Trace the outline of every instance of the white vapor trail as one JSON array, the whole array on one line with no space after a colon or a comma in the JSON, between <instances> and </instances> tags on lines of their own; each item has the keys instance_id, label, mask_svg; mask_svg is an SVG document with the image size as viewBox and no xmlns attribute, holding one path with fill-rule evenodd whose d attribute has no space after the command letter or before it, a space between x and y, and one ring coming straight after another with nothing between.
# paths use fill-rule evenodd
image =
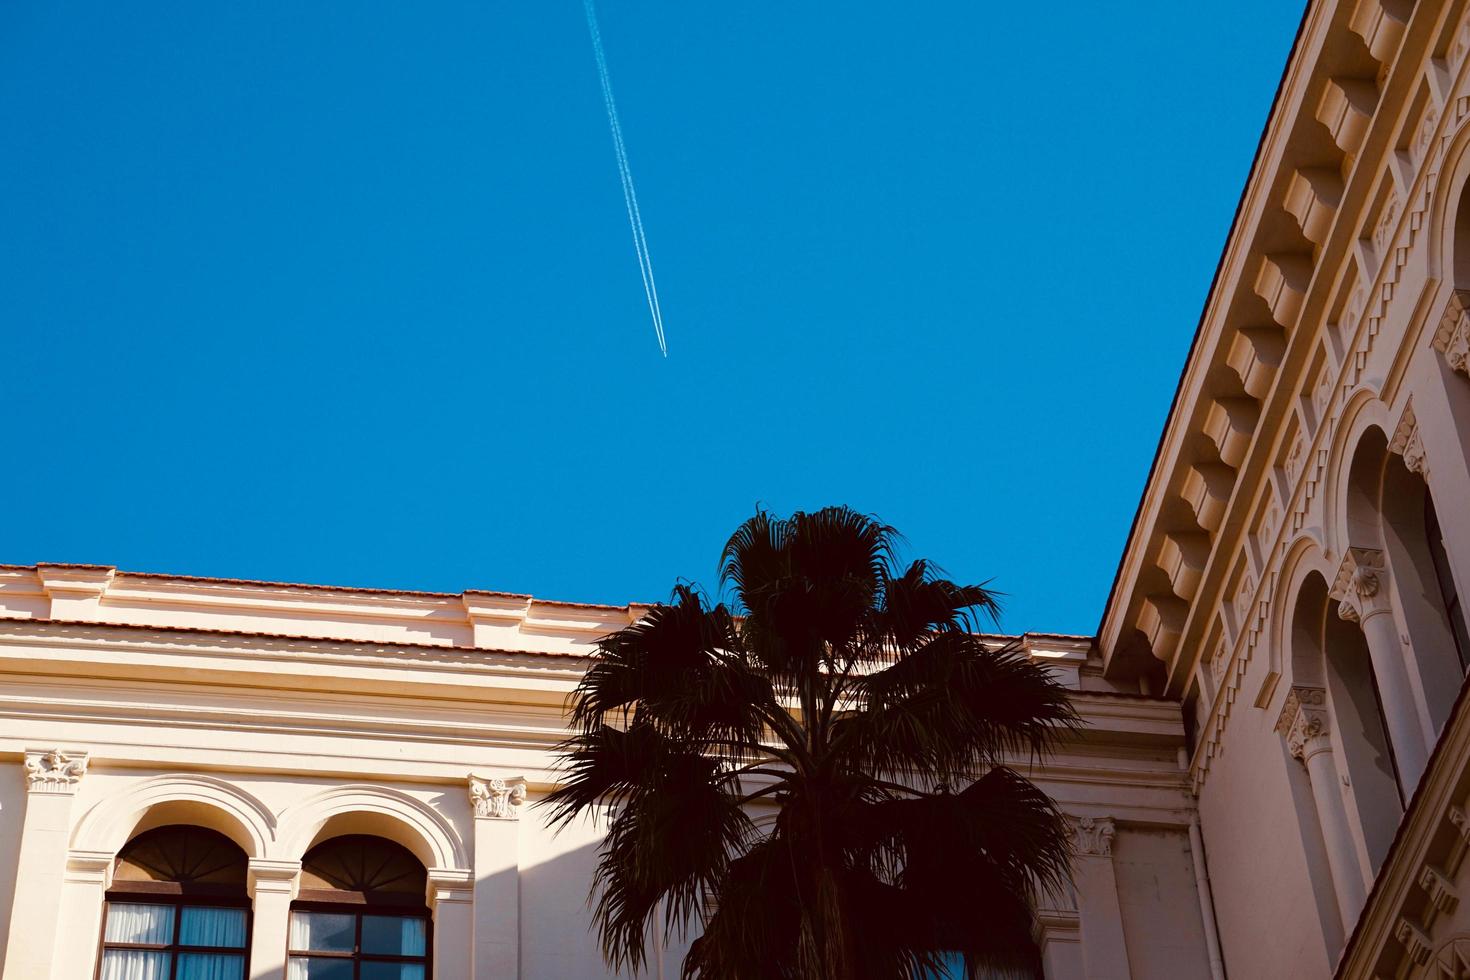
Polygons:
<instances>
[{"instance_id":1,"label":"white vapor trail","mask_svg":"<svg viewBox=\"0 0 1470 980\"><path fill-rule=\"evenodd\" d=\"M667 353L663 321L650 256L614 98L593 0L583 0L614 146L627 210L646 296L660 349L665 358Z\"/></svg>"}]
</instances>

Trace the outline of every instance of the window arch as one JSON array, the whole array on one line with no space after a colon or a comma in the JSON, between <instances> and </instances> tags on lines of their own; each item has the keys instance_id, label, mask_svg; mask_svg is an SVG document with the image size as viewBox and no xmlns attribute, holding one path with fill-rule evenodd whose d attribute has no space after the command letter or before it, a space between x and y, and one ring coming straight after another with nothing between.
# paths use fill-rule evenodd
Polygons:
<instances>
[{"instance_id":1,"label":"window arch","mask_svg":"<svg viewBox=\"0 0 1470 980\"><path fill-rule=\"evenodd\" d=\"M245 980L250 904L246 888L246 855L233 841L218 832L188 825L169 825L151 829L133 838L119 853L115 863L112 887L107 892L98 980Z\"/></svg>"},{"instance_id":2,"label":"window arch","mask_svg":"<svg viewBox=\"0 0 1470 980\"><path fill-rule=\"evenodd\" d=\"M316 844L303 858L299 894L292 906L288 943L288 980L426 980L430 975L430 912L426 905L427 870L409 850L385 838L351 833Z\"/></svg>"}]
</instances>

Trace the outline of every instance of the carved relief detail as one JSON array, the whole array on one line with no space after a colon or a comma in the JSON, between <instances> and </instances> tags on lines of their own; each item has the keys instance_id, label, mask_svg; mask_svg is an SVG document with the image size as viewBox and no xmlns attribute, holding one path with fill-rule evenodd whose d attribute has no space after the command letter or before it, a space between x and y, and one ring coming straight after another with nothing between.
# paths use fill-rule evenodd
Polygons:
<instances>
[{"instance_id":1,"label":"carved relief detail","mask_svg":"<svg viewBox=\"0 0 1470 980\"><path fill-rule=\"evenodd\" d=\"M1444 914L1451 914L1458 903L1458 898L1451 881L1432 866L1427 865L1422 869L1419 879L1420 886L1428 895L1434 908Z\"/></svg>"},{"instance_id":2,"label":"carved relief detail","mask_svg":"<svg viewBox=\"0 0 1470 980\"><path fill-rule=\"evenodd\" d=\"M29 792L62 793L75 793L77 786L86 772L89 757L87 753L67 753L55 748L48 750L34 750L26 752L24 764Z\"/></svg>"},{"instance_id":3,"label":"carved relief detail","mask_svg":"<svg viewBox=\"0 0 1470 980\"><path fill-rule=\"evenodd\" d=\"M1407 468L1411 471L1419 474L1428 481L1428 469L1425 451L1415 416L1411 398L1388 446L1391 452L1401 455Z\"/></svg>"},{"instance_id":4,"label":"carved relief detail","mask_svg":"<svg viewBox=\"0 0 1470 980\"><path fill-rule=\"evenodd\" d=\"M1470 375L1470 290L1455 290L1451 296L1432 341L1432 346L1445 356L1446 362L1455 370Z\"/></svg>"},{"instance_id":5,"label":"carved relief detail","mask_svg":"<svg viewBox=\"0 0 1470 980\"><path fill-rule=\"evenodd\" d=\"M1304 762L1307 756L1330 747L1327 737L1330 731L1330 718L1327 706L1325 689L1306 686L1293 686L1289 692L1275 726L1275 731L1284 737L1291 755Z\"/></svg>"},{"instance_id":6,"label":"carved relief detail","mask_svg":"<svg viewBox=\"0 0 1470 980\"><path fill-rule=\"evenodd\" d=\"M525 779L506 780L498 778L487 778L471 775L468 782L468 790L475 817L497 819L518 819L527 794Z\"/></svg>"},{"instance_id":7,"label":"carved relief detail","mask_svg":"<svg viewBox=\"0 0 1470 980\"><path fill-rule=\"evenodd\" d=\"M1387 595L1383 587L1383 579L1387 573L1383 552L1375 549L1349 548L1333 584L1331 596L1339 601L1338 614L1343 620L1360 623L1364 617L1386 610Z\"/></svg>"},{"instance_id":8,"label":"carved relief detail","mask_svg":"<svg viewBox=\"0 0 1470 980\"><path fill-rule=\"evenodd\" d=\"M1113 818L1084 816L1072 820L1070 824L1070 834L1074 850L1077 854L1099 856L1110 856L1112 852L1112 843L1117 829Z\"/></svg>"},{"instance_id":9,"label":"carved relief detail","mask_svg":"<svg viewBox=\"0 0 1470 980\"><path fill-rule=\"evenodd\" d=\"M1432 950L1431 940L1416 924L1406 918L1400 918L1394 931L1394 936L1404 947L1412 963L1422 965L1429 961Z\"/></svg>"},{"instance_id":10,"label":"carved relief detail","mask_svg":"<svg viewBox=\"0 0 1470 980\"><path fill-rule=\"evenodd\" d=\"M1430 973L1438 980L1459 980L1470 975L1470 938L1458 937L1447 941L1434 955L1436 973Z\"/></svg>"}]
</instances>

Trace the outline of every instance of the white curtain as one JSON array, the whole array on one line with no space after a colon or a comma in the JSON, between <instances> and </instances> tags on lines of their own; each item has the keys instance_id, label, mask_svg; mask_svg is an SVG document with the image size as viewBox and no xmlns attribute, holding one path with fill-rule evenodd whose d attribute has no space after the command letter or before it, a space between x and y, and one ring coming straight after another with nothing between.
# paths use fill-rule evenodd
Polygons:
<instances>
[{"instance_id":1,"label":"white curtain","mask_svg":"<svg viewBox=\"0 0 1470 980\"><path fill-rule=\"evenodd\" d=\"M199 908L187 907L182 910L179 944L189 946L226 947L243 948L245 944L246 920L245 910L234 908Z\"/></svg>"},{"instance_id":2,"label":"white curtain","mask_svg":"<svg viewBox=\"0 0 1470 980\"><path fill-rule=\"evenodd\" d=\"M170 954L165 952L111 949L104 952L99 980L167 980L170 964Z\"/></svg>"},{"instance_id":3,"label":"white curtain","mask_svg":"<svg viewBox=\"0 0 1470 980\"><path fill-rule=\"evenodd\" d=\"M244 959L241 954L191 953L179 953L179 959L176 980L243 980L244 968Z\"/></svg>"},{"instance_id":4,"label":"white curtain","mask_svg":"<svg viewBox=\"0 0 1470 980\"><path fill-rule=\"evenodd\" d=\"M104 937L107 942L166 945L172 942L175 907L170 905L156 905L125 903L113 903L108 906L106 927Z\"/></svg>"}]
</instances>

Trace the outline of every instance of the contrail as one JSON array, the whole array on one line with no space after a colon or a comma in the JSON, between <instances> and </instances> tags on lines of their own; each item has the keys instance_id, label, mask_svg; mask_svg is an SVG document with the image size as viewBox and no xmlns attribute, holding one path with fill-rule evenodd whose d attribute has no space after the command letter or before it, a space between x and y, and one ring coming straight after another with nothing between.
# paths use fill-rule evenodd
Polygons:
<instances>
[{"instance_id":1,"label":"contrail","mask_svg":"<svg viewBox=\"0 0 1470 980\"><path fill-rule=\"evenodd\" d=\"M583 0L614 146L631 229L646 296L661 352L667 358L667 352L663 322L650 256L614 98L593 0Z\"/></svg>"}]
</instances>

